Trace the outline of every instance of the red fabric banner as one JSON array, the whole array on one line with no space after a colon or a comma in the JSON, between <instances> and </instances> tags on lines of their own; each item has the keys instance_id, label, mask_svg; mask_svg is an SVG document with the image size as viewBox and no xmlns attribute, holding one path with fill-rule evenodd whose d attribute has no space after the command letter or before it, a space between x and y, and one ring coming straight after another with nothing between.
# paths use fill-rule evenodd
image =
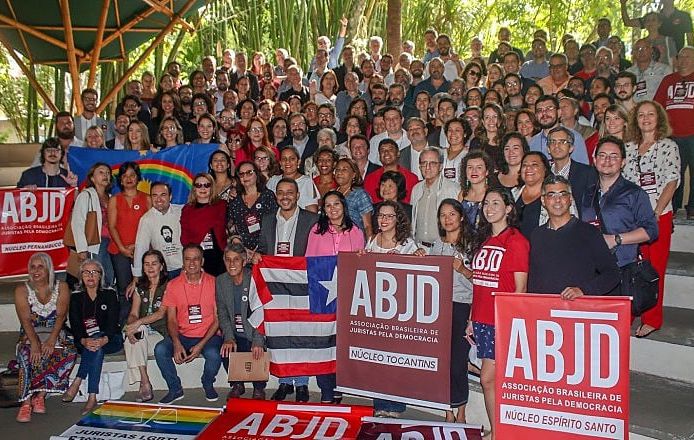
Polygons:
<instances>
[{"instance_id":1,"label":"red fabric banner","mask_svg":"<svg viewBox=\"0 0 694 440\"><path fill-rule=\"evenodd\" d=\"M393 400L424 406L445 409L450 408L450 360L452 293L452 257L424 257L390 254L368 254L340 253L338 257L337 370L337 389L352 394Z\"/></svg>"},{"instance_id":2,"label":"red fabric banner","mask_svg":"<svg viewBox=\"0 0 694 440\"><path fill-rule=\"evenodd\" d=\"M436 422L430 422L420 421L368 418L362 421L362 426L358 436L357 440L436 440L482 440L481 426Z\"/></svg>"},{"instance_id":3,"label":"red fabric banner","mask_svg":"<svg viewBox=\"0 0 694 440\"><path fill-rule=\"evenodd\" d=\"M292 403L243 399L229 399L224 412L209 425L195 438L202 440L295 439L338 440L355 440L361 425L361 418L372 414L372 408L361 406Z\"/></svg>"},{"instance_id":4,"label":"red fabric banner","mask_svg":"<svg viewBox=\"0 0 694 440\"><path fill-rule=\"evenodd\" d=\"M536 440L557 439L567 440L595 438L610 439L623 439L628 437L629 391L629 352L630 300L626 297L584 297L571 301L563 300L557 295L498 293L495 299L496 327L496 389L495 436L502 439L531 438Z\"/></svg>"},{"instance_id":5,"label":"red fabric banner","mask_svg":"<svg viewBox=\"0 0 694 440\"><path fill-rule=\"evenodd\" d=\"M55 270L64 270L67 265L68 252L63 243L65 227L70 218L75 199L75 189L38 189L34 190L16 189L0 189L0 196L2 200L2 215L0 219L0 277L27 275L27 263L30 256L37 252L46 252L51 256Z\"/></svg>"}]
</instances>

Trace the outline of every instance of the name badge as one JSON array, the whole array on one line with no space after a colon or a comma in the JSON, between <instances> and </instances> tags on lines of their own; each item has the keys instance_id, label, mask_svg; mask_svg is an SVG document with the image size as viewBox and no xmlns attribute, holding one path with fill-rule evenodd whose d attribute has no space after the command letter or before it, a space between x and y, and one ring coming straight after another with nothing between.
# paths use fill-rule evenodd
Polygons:
<instances>
[{"instance_id":1,"label":"name badge","mask_svg":"<svg viewBox=\"0 0 694 440\"><path fill-rule=\"evenodd\" d=\"M276 251L276 255L289 255L290 253L290 242L277 242Z\"/></svg>"},{"instance_id":2,"label":"name badge","mask_svg":"<svg viewBox=\"0 0 694 440\"><path fill-rule=\"evenodd\" d=\"M212 236L210 232L208 232L205 236L200 244L204 251L205 250L209 250L213 249L214 245L213 246Z\"/></svg>"},{"instance_id":3,"label":"name badge","mask_svg":"<svg viewBox=\"0 0 694 440\"><path fill-rule=\"evenodd\" d=\"M241 314L235 314L234 319L236 333L244 333L243 321L242 318Z\"/></svg>"},{"instance_id":4,"label":"name badge","mask_svg":"<svg viewBox=\"0 0 694 440\"><path fill-rule=\"evenodd\" d=\"M452 167L450 168L444 168L443 173L444 177L450 179L455 179L456 177L456 169Z\"/></svg>"},{"instance_id":5,"label":"name badge","mask_svg":"<svg viewBox=\"0 0 694 440\"><path fill-rule=\"evenodd\" d=\"M638 97L641 97L646 95L647 90L647 86L645 81L639 81L641 82L637 82L635 91L634 95Z\"/></svg>"},{"instance_id":6,"label":"name badge","mask_svg":"<svg viewBox=\"0 0 694 440\"><path fill-rule=\"evenodd\" d=\"M648 194L656 194L657 190L657 183L656 179L655 172L642 172L639 179L641 188Z\"/></svg>"},{"instance_id":7,"label":"name badge","mask_svg":"<svg viewBox=\"0 0 694 440\"><path fill-rule=\"evenodd\" d=\"M188 305L188 318L189 324L197 324L202 323L202 314L201 305L197 304Z\"/></svg>"},{"instance_id":8,"label":"name badge","mask_svg":"<svg viewBox=\"0 0 694 440\"><path fill-rule=\"evenodd\" d=\"M94 336L96 334L100 332L100 329L95 317L91 317L93 318L87 318L83 321L86 331L88 337Z\"/></svg>"},{"instance_id":9,"label":"name badge","mask_svg":"<svg viewBox=\"0 0 694 440\"><path fill-rule=\"evenodd\" d=\"M250 214L246 216L245 220L248 230L249 233L254 233L260 231L261 225L260 227L260 222L257 216L253 214Z\"/></svg>"}]
</instances>

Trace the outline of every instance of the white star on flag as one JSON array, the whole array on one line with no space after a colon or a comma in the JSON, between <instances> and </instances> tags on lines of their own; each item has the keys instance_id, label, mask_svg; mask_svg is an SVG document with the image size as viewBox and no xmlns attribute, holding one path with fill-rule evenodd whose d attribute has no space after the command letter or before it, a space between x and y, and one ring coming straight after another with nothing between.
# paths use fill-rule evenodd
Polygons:
<instances>
[{"instance_id":1,"label":"white star on flag","mask_svg":"<svg viewBox=\"0 0 694 440\"><path fill-rule=\"evenodd\" d=\"M333 273L331 280L319 281L319 283L329 291L326 301L326 305L330 304L332 301L336 300L337 296L337 266L336 266Z\"/></svg>"}]
</instances>

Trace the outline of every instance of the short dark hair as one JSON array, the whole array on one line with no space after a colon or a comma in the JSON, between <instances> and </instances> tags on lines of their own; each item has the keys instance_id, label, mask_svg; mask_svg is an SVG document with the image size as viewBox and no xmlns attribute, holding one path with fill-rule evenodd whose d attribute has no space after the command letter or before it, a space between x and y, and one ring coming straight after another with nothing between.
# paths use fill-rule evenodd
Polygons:
<instances>
[{"instance_id":1,"label":"short dark hair","mask_svg":"<svg viewBox=\"0 0 694 440\"><path fill-rule=\"evenodd\" d=\"M609 102L609 104L614 104L614 98L610 95L606 93L600 93L593 97L593 102L597 101L599 99L607 99Z\"/></svg>"},{"instance_id":2,"label":"short dark hair","mask_svg":"<svg viewBox=\"0 0 694 440\"><path fill-rule=\"evenodd\" d=\"M381 151L381 147L385 145L391 145L395 147L397 151L399 148L396 142L392 139L388 138L385 138L381 140L378 145L378 149L379 153Z\"/></svg>"},{"instance_id":3,"label":"short dark hair","mask_svg":"<svg viewBox=\"0 0 694 440\"><path fill-rule=\"evenodd\" d=\"M609 143L616 144L619 148L622 159L626 158L626 149L624 141L616 136L609 135L601 138L598 142L595 151L596 156L600 151L601 147L605 144Z\"/></svg>"},{"instance_id":4,"label":"short dark hair","mask_svg":"<svg viewBox=\"0 0 694 440\"><path fill-rule=\"evenodd\" d=\"M554 133L561 132L562 132L566 134L571 145L573 146L575 141L575 137L573 133L567 128L563 126L559 125L549 130L548 134L547 132L547 137L550 138L548 137Z\"/></svg>"},{"instance_id":5,"label":"short dark hair","mask_svg":"<svg viewBox=\"0 0 694 440\"><path fill-rule=\"evenodd\" d=\"M628 78L633 86L635 86L637 82L637 78L636 75L631 72L624 70L625 71L621 71L616 75L615 80L617 79L624 78Z\"/></svg>"},{"instance_id":6,"label":"short dark hair","mask_svg":"<svg viewBox=\"0 0 694 440\"><path fill-rule=\"evenodd\" d=\"M185 252L192 249L197 250L200 254L201 257L203 257L204 253L203 249L200 244L196 243L189 243L182 247L182 255L185 255Z\"/></svg>"},{"instance_id":7,"label":"short dark hair","mask_svg":"<svg viewBox=\"0 0 694 440\"><path fill-rule=\"evenodd\" d=\"M299 188L298 184L295 179L294 179L287 177L282 177L278 182L276 188L280 186L278 185L282 183L287 183L292 184L297 192L298 193L299 192Z\"/></svg>"},{"instance_id":8,"label":"short dark hair","mask_svg":"<svg viewBox=\"0 0 694 440\"><path fill-rule=\"evenodd\" d=\"M161 181L154 181L150 186L150 193L151 195L151 191L157 186L165 186L170 195L171 193L171 187L169 183Z\"/></svg>"},{"instance_id":9,"label":"short dark hair","mask_svg":"<svg viewBox=\"0 0 694 440\"><path fill-rule=\"evenodd\" d=\"M568 187L568 191L571 195L571 186L569 180L564 177L560 175L551 173L544 180L542 184L542 192L544 196L545 188L546 186L554 184L563 184Z\"/></svg>"},{"instance_id":10,"label":"short dark hair","mask_svg":"<svg viewBox=\"0 0 694 440\"><path fill-rule=\"evenodd\" d=\"M129 169L132 169L135 173L137 177L138 184L142 179L142 177L139 165L135 162L131 161L126 161L119 166L118 173L117 184L121 191L123 190L122 177Z\"/></svg>"},{"instance_id":11,"label":"short dark hair","mask_svg":"<svg viewBox=\"0 0 694 440\"><path fill-rule=\"evenodd\" d=\"M547 101L551 101L555 106L558 110L559 104L559 102L555 95L545 95L547 94L540 96L535 103L536 107L539 103Z\"/></svg>"},{"instance_id":12,"label":"short dark hair","mask_svg":"<svg viewBox=\"0 0 694 440\"><path fill-rule=\"evenodd\" d=\"M41 153L39 159L42 166L45 162L44 151L47 149L61 149L61 156L60 158L62 162L65 152L60 143L57 137L50 137L43 142L41 146Z\"/></svg>"}]
</instances>

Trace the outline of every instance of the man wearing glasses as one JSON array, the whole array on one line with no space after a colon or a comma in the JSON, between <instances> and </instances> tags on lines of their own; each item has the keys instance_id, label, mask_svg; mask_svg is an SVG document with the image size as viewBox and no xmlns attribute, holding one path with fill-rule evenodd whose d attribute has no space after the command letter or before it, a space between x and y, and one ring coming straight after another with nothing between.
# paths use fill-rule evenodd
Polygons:
<instances>
[{"instance_id":1,"label":"man wearing glasses","mask_svg":"<svg viewBox=\"0 0 694 440\"><path fill-rule=\"evenodd\" d=\"M550 58L548 67L549 69L549 74L536 83L543 89L544 94L549 95L556 95L557 92L568 87L568 81L572 78L568 71L568 61L566 55L562 54L553 54Z\"/></svg>"},{"instance_id":2,"label":"man wearing glasses","mask_svg":"<svg viewBox=\"0 0 694 440\"><path fill-rule=\"evenodd\" d=\"M81 96L83 110L82 114L75 118L74 122L75 130L75 137L81 141L85 141L86 132L89 127L96 126L100 127L107 134L107 124L105 119L99 117L96 113L98 102L98 92L92 88L87 88L82 91Z\"/></svg>"},{"instance_id":3,"label":"man wearing glasses","mask_svg":"<svg viewBox=\"0 0 694 440\"><path fill-rule=\"evenodd\" d=\"M442 176L442 155L439 149L432 147L426 147L419 156L419 167L424 180L416 184L412 190L411 195L413 236L418 245L428 249L432 247L435 240L439 237L437 212L441 201L447 198L456 198L460 190L459 184Z\"/></svg>"},{"instance_id":4,"label":"man wearing glasses","mask_svg":"<svg viewBox=\"0 0 694 440\"><path fill-rule=\"evenodd\" d=\"M559 117L558 115L559 103L556 97L549 95L544 95L537 100L535 105L538 122L542 129L539 133L532 137L529 143L530 150L535 151L540 151L549 158L548 141L549 140L548 133L554 128L559 126ZM589 163L587 151L584 139L579 133L574 130L567 128L574 137L574 148L571 154L571 158L576 161L587 165Z\"/></svg>"},{"instance_id":5,"label":"man wearing glasses","mask_svg":"<svg viewBox=\"0 0 694 440\"><path fill-rule=\"evenodd\" d=\"M600 231L570 214L572 192L568 180L561 176L551 175L543 181L541 201L548 214L548 222L534 230L530 239L530 262L528 280L528 292L561 294L562 298L570 300L586 295L607 295L619 285L620 275L615 258L602 238Z\"/></svg>"}]
</instances>

